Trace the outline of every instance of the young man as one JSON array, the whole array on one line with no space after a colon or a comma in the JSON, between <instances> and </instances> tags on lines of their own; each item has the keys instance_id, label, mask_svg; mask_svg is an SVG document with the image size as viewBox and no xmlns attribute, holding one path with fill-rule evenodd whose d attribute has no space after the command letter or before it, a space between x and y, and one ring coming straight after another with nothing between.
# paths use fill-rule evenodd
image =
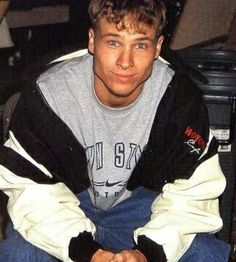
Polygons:
<instances>
[{"instance_id":1,"label":"young man","mask_svg":"<svg viewBox=\"0 0 236 262\"><path fill-rule=\"evenodd\" d=\"M178 75L167 65L158 60L163 40L161 32L165 22L165 9L162 3L156 0L91 0L89 11L93 26L89 31L89 54L57 65L45 73L38 79L36 87L29 91L23 92L12 119L8 140L1 149L0 160L0 187L9 197L8 209L14 229L9 225L6 239L0 246L0 261L56 261L55 257L63 261L119 262L196 261L227 261L229 250L228 245L215 238L213 234L221 229L222 225L218 207L218 199L225 187L225 179L218 164L217 144L214 138L210 135L206 109L199 90L187 77Z\"/></svg>"}]
</instances>

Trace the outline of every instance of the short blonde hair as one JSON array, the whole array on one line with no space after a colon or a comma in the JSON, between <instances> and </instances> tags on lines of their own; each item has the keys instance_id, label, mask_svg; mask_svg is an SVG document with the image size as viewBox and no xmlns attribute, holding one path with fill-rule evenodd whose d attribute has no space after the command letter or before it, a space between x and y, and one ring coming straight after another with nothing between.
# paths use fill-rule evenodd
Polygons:
<instances>
[{"instance_id":1,"label":"short blonde hair","mask_svg":"<svg viewBox=\"0 0 236 262\"><path fill-rule=\"evenodd\" d=\"M166 19L166 9L164 5L161 1L157 0L91 0L89 7L89 13L93 28L96 29L98 22L100 18L104 18L110 23L115 23L118 29L133 28L138 31L142 31L142 25L145 24L155 28L157 32L157 36L160 35L165 25Z\"/></svg>"}]
</instances>

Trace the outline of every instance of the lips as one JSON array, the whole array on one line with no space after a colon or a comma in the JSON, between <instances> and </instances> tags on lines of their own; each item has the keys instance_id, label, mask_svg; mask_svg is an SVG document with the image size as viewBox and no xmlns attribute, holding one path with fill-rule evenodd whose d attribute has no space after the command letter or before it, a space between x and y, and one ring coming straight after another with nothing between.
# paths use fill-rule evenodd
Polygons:
<instances>
[{"instance_id":1,"label":"lips","mask_svg":"<svg viewBox=\"0 0 236 262\"><path fill-rule=\"evenodd\" d=\"M113 73L115 77L115 79L117 82L124 83L128 82L133 81L133 80L135 76L134 74L130 75L132 74L127 75L129 74L119 74Z\"/></svg>"}]
</instances>

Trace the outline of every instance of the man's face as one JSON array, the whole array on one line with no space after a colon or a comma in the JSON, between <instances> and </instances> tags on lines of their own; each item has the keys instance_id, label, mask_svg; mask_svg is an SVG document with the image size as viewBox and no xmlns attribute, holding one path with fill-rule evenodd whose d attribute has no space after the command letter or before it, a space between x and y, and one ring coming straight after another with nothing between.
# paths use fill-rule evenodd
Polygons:
<instances>
[{"instance_id":1,"label":"man's face","mask_svg":"<svg viewBox=\"0 0 236 262\"><path fill-rule=\"evenodd\" d=\"M98 98L103 104L112 107L123 107L132 103L140 94L143 88L145 82L149 77L151 73L154 60L159 56L163 39L162 36L157 39L156 34L156 30L153 28L142 24L142 33L125 29L123 30L118 30L115 24L107 22L105 19L101 18L99 22L96 31L90 28L89 35L89 43L88 48L90 53L94 54L94 71L95 77L94 79L95 91Z\"/></svg>"}]
</instances>

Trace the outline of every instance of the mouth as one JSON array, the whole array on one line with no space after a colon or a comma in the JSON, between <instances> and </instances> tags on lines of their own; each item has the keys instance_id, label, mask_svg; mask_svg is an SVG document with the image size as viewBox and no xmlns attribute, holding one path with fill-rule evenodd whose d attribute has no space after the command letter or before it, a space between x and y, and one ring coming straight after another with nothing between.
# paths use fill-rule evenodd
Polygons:
<instances>
[{"instance_id":1,"label":"mouth","mask_svg":"<svg viewBox=\"0 0 236 262\"><path fill-rule=\"evenodd\" d=\"M117 82L124 83L129 82L134 80L135 75L134 74L130 75L132 74L121 74L113 73L114 77L115 75L115 79Z\"/></svg>"}]
</instances>

